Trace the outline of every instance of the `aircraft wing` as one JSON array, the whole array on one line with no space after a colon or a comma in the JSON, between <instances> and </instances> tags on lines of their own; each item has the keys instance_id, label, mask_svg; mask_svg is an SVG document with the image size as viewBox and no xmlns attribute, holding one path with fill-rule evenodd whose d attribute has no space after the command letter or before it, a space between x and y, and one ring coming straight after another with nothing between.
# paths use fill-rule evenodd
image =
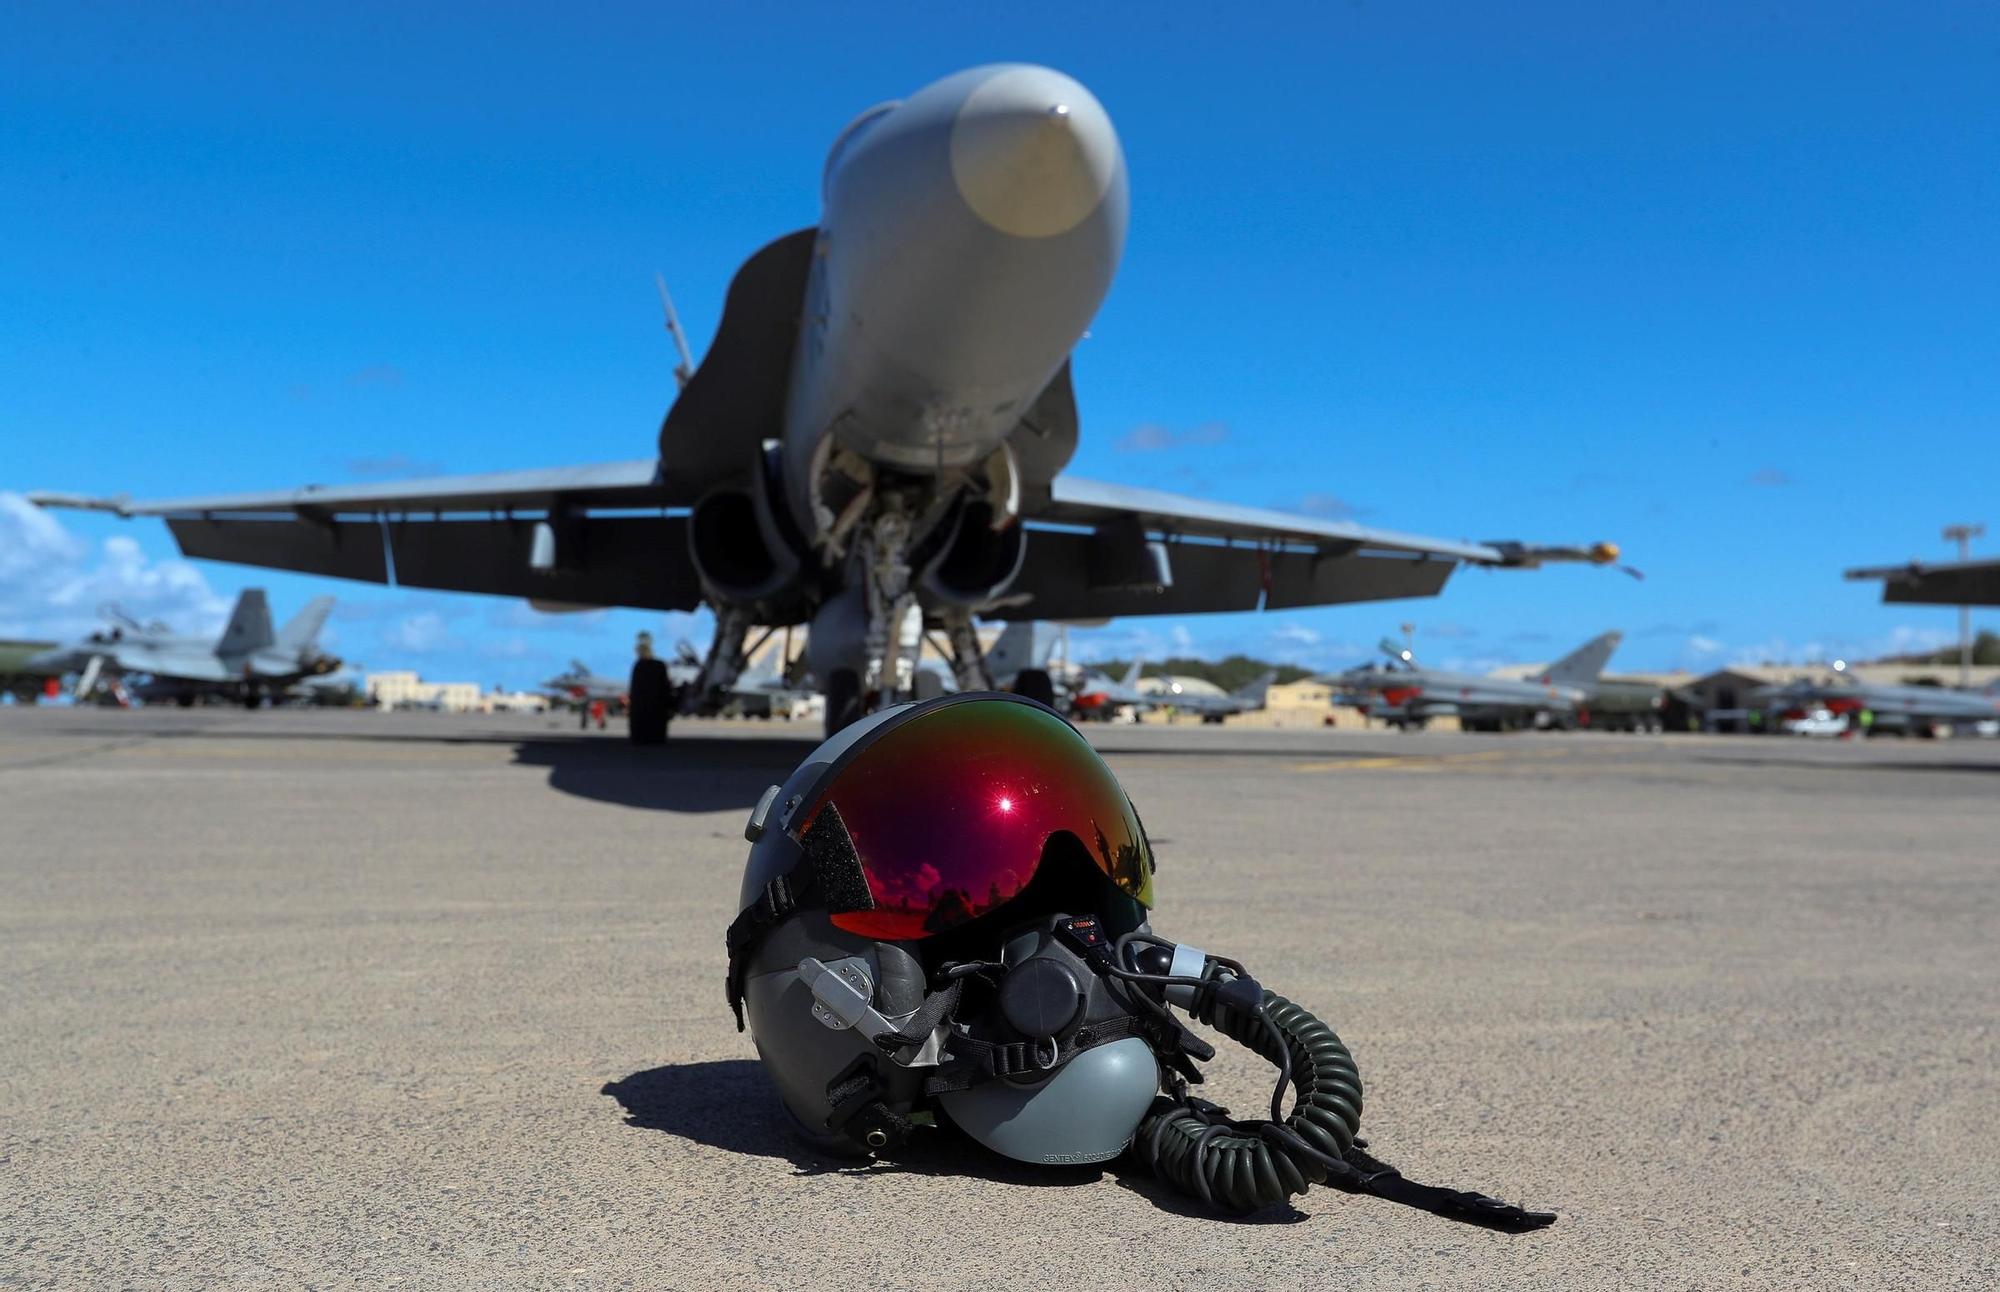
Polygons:
<instances>
[{"instance_id":1,"label":"aircraft wing","mask_svg":"<svg viewBox=\"0 0 2000 1292\"><path fill-rule=\"evenodd\" d=\"M684 610L700 605L700 582L686 552L690 488L669 481L654 458L632 461L464 476L141 501L51 493L29 494L36 504L165 518L184 555L371 582L519 597L545 603ZM1459 564L1525 568L1552 561L1615 562L1615 546L1549 547L1440 539L1070 477L1057 477L1022 508L1030 536L1020 577L1004 602L981 613L990 618L1099 619L1114 616L1283 608L1435 595Z\"/></svg>"},{"instance_id":2,"label":"aircraft wing","mask_svg":"<svg viewBox=\"0 0 2000 1292\"><path fill-rule=\"evenodd\" d=\"M1883 599L1884 603L1904 603L1958 605L2000 605L2000 560L1985 560L1929 564L1913 562L1898 566L1852 569L1845 572L1845 578L1858 581L1881 580L1884 584Z\"/></svg>"},{"instance_id":3,"label":"aircraft wing","mask_svg":"<svg viewBox=\"0 0 2000 1292\"><path fill-rule=\"evenodd\" d=\"M114 672L122 674L147 674L159 679L190 682L223 683L236 680L239 675L228 668L221 659L210 653L198 651L164 652L137 647L113 645L102 651L102 656Z\"/></svg>"},{"instance_id":4,"label":"aircraft wing","mask_svg":"<svg viewBox=\"0 0 2000 1292\"><path fill-rule=\"evenodd\" d=\"M686 515L669 513L696 500L663 480L656 458L631 461L390 482L319 486L279 492L196 496L144 501L50 493L29 494L37 505L110 511L121 516L163 516L185 556L372 582L510 596L581 606L693 609L700 600L699 582L687 554Z\"/></svg>"},{"instance_id":5,"label":"aircraft wing","mask_svg":"<svg viewBox=\"0 0 2000 1292\"><path fill-rule=\"evenodd\" d=\"M1022 571L1006 604L991 611L991 617L1064 619L1143 614L1273 609L1435 595L1459 564L1528 568L1552 561L1616 562L1619 550L1608 543L1577 547L1536 547L1518 543L1454 541L1066 476L1051 481L1046 497L1029 503L1023 514L1033 534Z\"/></svg>"}]
</instances>

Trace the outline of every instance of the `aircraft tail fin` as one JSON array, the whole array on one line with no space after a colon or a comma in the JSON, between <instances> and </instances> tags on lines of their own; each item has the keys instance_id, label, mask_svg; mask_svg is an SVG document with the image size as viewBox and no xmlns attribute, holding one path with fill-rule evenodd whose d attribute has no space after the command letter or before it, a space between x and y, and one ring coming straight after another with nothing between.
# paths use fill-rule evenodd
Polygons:
<instances>
[{"instance_id":1,"label":"aircraft tail fin","mask_svg":"<svg viewBox=\"0 0 2000 1292\"><path fill-rule=\"evenodd\" d=\"M1055 625L1038 621L1016 620L1008 623L985 656L989 671L996 680L1013 676L1023 669L1046 669L1053 657L1060 637L1060 629Z\"/></svg>"},{"instance_id":2,"label":"aircraft tail fin","mask_svg":"<svg viewBox=\"0 0 2000 1292\"><path fill-rule=\"evenodd\" d=\"M781 645L772 645L748 662L738 675L738 686L752 686L777 683L782 677L781 663L785 656Z\"/></svg>"},{"instance_id":3,"label":"aircraft tail fin","mask_svg":"<svg viewBox=\"0 0 2000 1292\"><path fill-rule=\"evenodd\" d=\"M1574 651L1549 665L1540 676L1544 683L1575 686L1587 686L1596 682L1608 661L1622 640L1622 633L1614 630L1594 638Z\"/></svg>"},{"instance_id":4,"label":"aircraft tail fin","mask_svg":"<svg viewBox=\"0 0 2000 1292\"><path fill-rule=\"evenodd\" d=\"M1144 662L1142 658L1135 657L1127 669L1120 682L1122 687L1129 689L1137 686L1143 671Z\"/></svg>"},{"instance_id":5,"label":"aircraft tail fin","mask_svg":"<svg viewBox=\"0 0 2000 1292\"><path fill-rule=\"evenodd\" d=\"M1268 671L1261 676L1232 693L1233 698L1240 700L1256 708L1261 708L1265 704L1269 688L1274 684L1278 673L1274 671Z\"/></svg>"},{"instance_id":6,"label":"aircraft tail fin","mask_svg":"<svg viewBox=\"0 0 2000 1292\"><path fill-rule=\"evenodd\" d=\"M250 587L241 592L228 622L216 646L217 654L227 656L245 655L272 646L275 640L265 590Z\"/></svg>"},{"instance_id":7,"label":"aircraft tail fin","mask_svg":"<svg viewBox=\"0 0 2000 1292\"><path fill-rule=\"evenodd\" d=\"M313 653L317 646L318 638L335 603L333 596L320 596L309 601L276 635L276 646L301 656Z\"/></svg>"}]
</instances>

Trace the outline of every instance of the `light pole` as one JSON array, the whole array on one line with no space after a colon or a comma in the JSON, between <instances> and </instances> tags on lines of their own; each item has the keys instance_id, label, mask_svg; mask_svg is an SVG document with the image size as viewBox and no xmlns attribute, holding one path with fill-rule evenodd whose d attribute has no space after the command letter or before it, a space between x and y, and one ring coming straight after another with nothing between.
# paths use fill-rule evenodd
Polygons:
<instances>
[{"instance_id":1,"label":"light pole","mask_svg":"<svg viewBox=\"0 0 2000 1292\"><path fill-rule=\"evenodd\" d=\"M1961 605L1959 609L1960 629L1959 655L1960 661L1959 687L1969 689L1972 648L1969 606ZM1984 524L1956 524L1946 526L1942 531L1945 541L1958 543L1958 559L1962 562L1970 558L1970 540L1985 536Z\"/></svg>"}]
</instances>

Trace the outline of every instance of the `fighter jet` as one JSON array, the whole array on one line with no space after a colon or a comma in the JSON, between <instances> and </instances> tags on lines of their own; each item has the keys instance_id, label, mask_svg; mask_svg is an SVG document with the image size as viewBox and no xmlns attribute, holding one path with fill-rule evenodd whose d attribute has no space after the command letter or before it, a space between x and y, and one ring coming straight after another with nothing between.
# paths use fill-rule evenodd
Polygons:
<instances>
[{"instance_id":1,"label":"fighter jet","mask_svg":"<svg viewBox=\"0 0 2000 1292\"><path fill-rule=\"evenodd\" d=\"M221 637L213 641L174 633L163 623L140 624L109 606L105 612L112 625L70 645L56 647L29 660L29 667L79 677L73 693L80 698L89 695L101 680L113 683L144 677L131 688L143 700L192 706L201 695L223 694L253 709L302 679L335 671L341 661L321 651L316 642L335 600L330 596L315 598L275 635L264 590L251 588L240 595Z\"/></svg>"},{"instance_id":2,"label":"fighter jet","mask_svg":"<svg viewBox=\"0 0 2000 1292\"><path fill-rule=\"evenodd\" d=\"M1147 705L1156 708L1170 708L1179 713L1198 714L1205 723L1221 724L1227 717L1264 710L1268 691L1277 676L1276 671L1269 671L1237 690L1221 694L1185 689L1180 682L1169 679L1161 689L1145 693Z\"/></svg>"},{"instance_id":3,"label":"fighter jet","mask_svg":"<svg viewBox=\"0 0 2000 1292\"><path fill-rule=\"evenodd\" d=\"M593 674L588 665L579 660L573 660L567 670L544 681L539 685L555 707L573 707L578 715L580 729L588 730L593 713L601 704L603 712L621 712L627 707L627 680Z\"/></svg>"},{"instance_id":4,"label":"fighter jet","mask_svg":"<svg viewBox=\"0 0 2000 1292\"><path fill-rule=\"evenodd\" d=\"M1113 678L1098 670L1089 670L1082 676L1072 700L1072 710L1078 718L1108 718L1120 709L1142 710L1151 707L1156 697L1139 690L1138 683L1143 671L1143 660L1134 658L1120 678Z\"/></svg>"},{"instance_id":5,"label":"fighter jet","mask_svg":"<svg viewBox=\"0 0 2000 1292\"><path fill-rule=\"evenodd\" d=\"M925 631L943 633L960 687L991 686L972 618L1059 619L1266 609L1433 595L1460 564L1522 568L1555 561L1615 562L1615 546L1553 547L1433 538L1075 478L1064 471L1079 441L1071 356L1109 290L1126 243L1127 164L1106 109L1076 80L1042 67L1006 63L967 70L865 111L835 136L820 177L821 220L763 246L735 274L712 345L697 368L666 300L683 383L649 456L631 461L466 476L145 501L36 494L35 501L165 518L184 554L375 582L523 597L540 604L714 610L714 636L683 711L715 708L745 664L750 626L810 624L810 669L826 691L829 729L912 693Z\"/></svg>"},{"instance_id":6,"label":"fighter jet","mask_svg":"<svg viewBox=\"0 0 2000 1292\"><path fill-rule=\"evenodd\" d=\"M1856 715L1865 709L1872 714L1878 727L1927 730L1938 725L2000 721L2000 683L1977 692L1943 687L1866 683L1837 668L1834 675L1821 679L1803 678L1787 684L1760 688L1751 693L1752 702L1779 711L1824 709L1835 715Z\"/></svg>"},{"instance_id":7,"label":"fighter jet","mask_svg":"<svg viewBox=\"0 0 2000 1292\"><path fill-rule=\"evenodd\" d=\"M588 665L579 660L573 660L568 670L543 681L539 687L558 703L575 704L588 708L592 703L603 702L614 706L623 705L628 685L625 679L606 677L592 673Z\"/></svg>"},{"instance_id":8,"label":"fighter jet","mask_svg":"<svg viewBox=\"0 0 2000 1292\"><path fill-rule=\"evenodd\" d=\"M1067 710L1081 672L1070 661L1068 625L1016 619L1005 626L985 652L986 671L994 686L1033 698L1057 708Z\"/></svg>"},{"instance_id":9,"label":"fighter jet","mask_svg":"<svg viewBox=\"0 0 2000 1292\"><path fill-rule=\"evenodd\" d=\"M775 647L748 664L729 688L729 707L740 716L767 719L783 716L789 718L799 711L815 692L801 660L788 658L787 650ZM690 649L687 653L687 675L690 682L699 676L700 662Z\"/></svg>"},{"instance_id":10,"label":"fighter jet","mask_svg":"<svg viewBox=\"0 0 2000 1292\"><path fill-rule=\"evenodd\" d=\"M56 643L44 641L0 639L0 694L12 695L19 703L32 703L44 696L58 694L60 673L44 667L30 667L30 661L40 658L53 649Z\"/></svg>"},{"instance_id":11,"label":"fighter jet","mask_svg":"<svg viewBox=\"0 0 2000 1292\"><path fill-rule=\"evenodd\" d=\"M1386 640L1380 646L1391 658L1386 665L1362 667L1320 679L1338 688L1353 703L1406 729L1420 729L1434 716L1455 715L1466 730L1497 731L1544 725L1572 725L1623 634L1615 631L1602 634L1533 676L1519 680L1430 669L1419 666L1410 650Z\"/></svg>"},{"instance_id":12,"label":"fighter jet","mask_svg":"<svg viewBox=\"0 0 2000 1292\"><path fill-rule=\"evenodd\" d=\"M1883 581L1883 602L1949 605L2000 605L2000 560L1982 559L1954 562L1925 563L1912 561L1903 565L1852 569L1845 572L1845 579L1859 581Z\"/></svg>"}]
</instances>

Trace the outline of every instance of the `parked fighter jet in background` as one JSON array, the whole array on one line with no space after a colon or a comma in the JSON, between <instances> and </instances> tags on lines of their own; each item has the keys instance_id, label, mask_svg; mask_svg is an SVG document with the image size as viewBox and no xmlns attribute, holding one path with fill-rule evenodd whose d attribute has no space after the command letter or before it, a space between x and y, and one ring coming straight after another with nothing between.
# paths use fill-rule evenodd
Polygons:
<instances>
[{"instance_id":1,"label":"parked fighter jet in background","mask_svg":"<svg viewBox=\"0 0 2000 1292\"><path fill-rule=\"evenodd\" d=\"M628 680L597 675L581 660L573 660L568 670L544 681L539 688L547 693L553 706L574 708L578 715L580 729L587 730L594 715L602 728L607 714L624 712L628 704Z\"/></svg>"},{"instance_id":2,"label":"parked fighter jet in background","mask_svg":"<svg viewBox=\"0 0 2000 1292\"><path fill-rule=\"evenodd\" d=\"M1934 727L1963 723L1990 723L2000 719L2000 683L1978 691L1928 686L1865 683L1836 667L1834 675L1818 680L1807 678L1781 685L1759 688L1751 693L1752 702L1779 713L1825 710L1836 716L1848 716L1858 730L1858 716L1863 709L1871 713L1874 725L1885 730L1929 732Z\"/></svg>"},{"instance_id":3,"label":"parked fighter jet in background","mask_svg":"<svg viewBox=\"0 0 2000 1292\"><path fill-rule=\"evenodd\" d=\"M655 455L634 461L423 480L139 502L41 493L35 501L165 518L185 555L403 585L525 597L533 602L687 610L707 601L717 621L700 679L682 698L688 711L716 708L745 664L750 626L810 623L810 669L826 692L829 729L912 693L924 631L944 634L959 687L992 685L972 618L1066 619L1267 609L1434 595L1459 564L1528 568L1550 561L1615 562L1616 547L1449 541L1065 476L1079 435L1070 356L1109 290L1125 244L1128 202L1126 160L1105 108L1074 79L1037 66L995 65L965 71L862 114L836 136L823 168L821 221L764 246L734 276L713 344L665 417Z\"/></svg>"},{"instance_id":4,"label":"parked fighter jet in background","mask_svg":"<svg viewBox=\"0 0 2000 1292\"><path fill-rule=\"evenodd\" d=\"M1149 706L1155 708L1169 708L1178 713L1199 715L1205 723L1222 723L1227 717L1264 710L1268 691L1277 676L1276 671L1270 671L1235 691L1218 694L1184 688L1181 682L1168 679L1160 689L1143 693Z\"/></svg>"},{"instance_id":5,"label":"parked fighter jet in background","mask_svg":"<svg viewBox=\"0 0 2000 1292\"><path fill-rule=\"evenodd\" d=\"M1088 670L1080 680L1071 705L1074 715L1082 719L1100 718L1108 720L1121 709L1141 710L1150 706L1155 698L1139 690L1138 683L1143 670L1143 660L1135 658L1121 677L1114 679L1100 671Z\"/></svg>"},{"instance_id":6,"label":"parked fighter jet in background","mask_svg":"<svg viewBox=\"0 0 2000 1292\"><path fill-rule=\"evenodd\" d=\"M1623 636L1615 631L1604 633L1531 677L1519 680L1430 669L1418 665L1411 651L1385 639L1380 646L1391 658L1386 665L1368 665L1321 678L1349 698L1344 701L1407 729L1421 729L1433 716L1456 716L1465 730L1496 731L1542 725L1574 725L1604 667Z\"/></svg>"},{"instance_id":7,"label":"parked fighter jet in background","mask_svg":"<svg viewBox=\"0 0 2000 1292\"><path fill-rule=\"evenodd\" d=\"M786 648L779 643L752 660L731 685L727 707L740 716L767 719L778 717L790 718L802 712L815 693L801 660L788 657ZM678 685L683 674L687 684L692 684L700 674L700 658L683 642L681 672L677 673L673 664L669 665Z\"/></svg>"},{"instance_id":8,"label":"parked fighter jet in background","mask_svg":"<svg viewBox=\"0 0 2000 1292\"><path fill-rule=\"evenodd\" d=\"M1005 626L985 652L986 669L993 686L1032 698L1066 712L1074 695L1078 672L1070 660L1067 625L1016 619Z\"/></svg>"},{"instance_id":9,"label":"parked fighter jet in background","mask_svg":"<svg viewBox=\"0 0 2000 1292\"><path fill-rule=\"evenodd\" d=\"M1231 692L1195 690L1172 678L1160 679L1157 687L1142 687L1143 660L1134 659L1120 678L1114 679L1100 672L1087 673L1079 683L1073 705L1079 717L1108 717L1126 707L1138 712L1167 709L1200 716L1205 722L1220 723L1230 716L1264 709L1269 688L1278 676L1274 670Z\"/></svg>"},{"instance_id":10,"label":"parked fighter jet in background","mask_svg":"<svg viewBox=\"0 0 2000 1292\"><path fill-rule=\"evenodd\" d=\"M44 656L55 647L56 643L45 641L17 640L0 640L0 693L12 694L20 702L31 703L46 695L54 695L54 685L59 682L60 673L42 666L31 666L30 662Z\"/></svg>"},{"instance_id":11,"label":"parked fighter jet in background","mask_svg":"<svg viewBox=\"0 0 2000 1292\"><path fill-rule=\"evenodd\" d=\"M132 677L135 694L150 702L172 701L190 707L200 696L221 694L254 708L302 679L333 672L341 661L321 651L316 641L335 602L331 596L315 598L275 635L264 590L253 588L242 591L221 637L213 641L174 633L163 623L140 624L110 607L105 610L113 625L70 645L56 647L28 660L29 667L79 678L73 692L80 698L89 694L101 680L116 684Z\"/></svg>"},{"instance_id":12,"label":"parked fighter jet in background","mask_svg":"<svg viewBox=\"0 0 2000 1292\"><path fill-rule=\"evenodd\" d=\"M568 670L543 681L539 686L556 703L586 706L600 702L616 707L623 707L628 683L626 679L595 675L583 661L573 660Z\"/></svg>"}]
</instances>

